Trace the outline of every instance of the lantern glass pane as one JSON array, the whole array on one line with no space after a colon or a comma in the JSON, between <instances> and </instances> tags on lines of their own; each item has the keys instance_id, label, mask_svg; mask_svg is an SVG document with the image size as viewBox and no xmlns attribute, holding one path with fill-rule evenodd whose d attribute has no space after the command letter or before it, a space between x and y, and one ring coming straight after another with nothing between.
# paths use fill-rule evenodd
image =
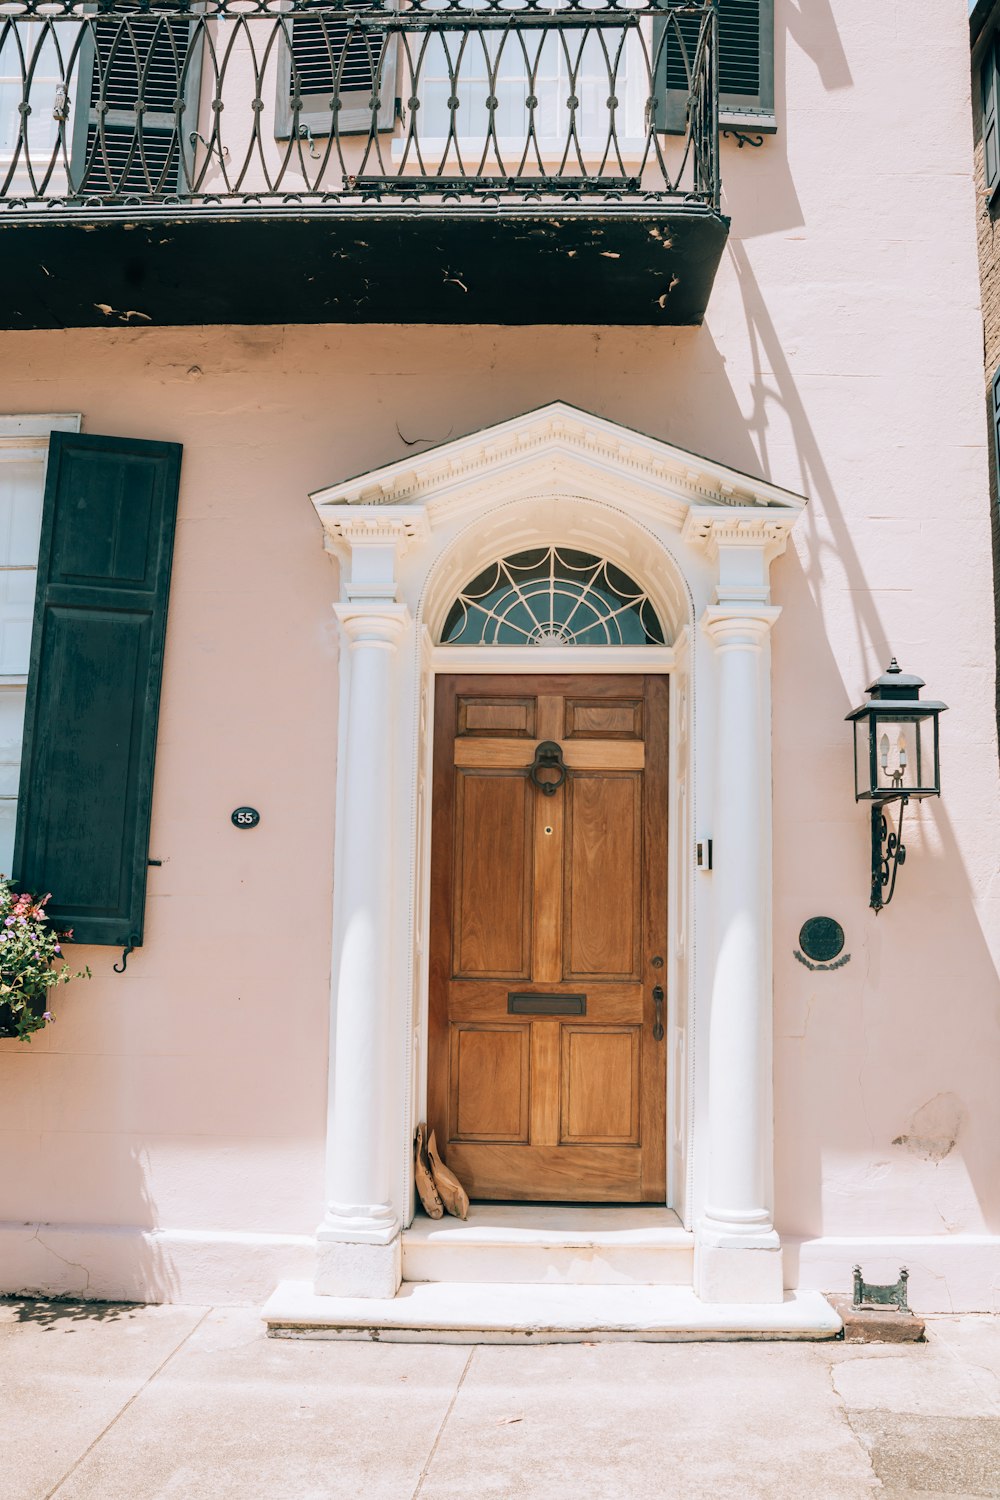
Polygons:
<instances>
[{"instance_id":1,"label":"lantern glass pane","mask_svg":"<svg viewBox=\"0 0 1000 1500\"><path fill-rule=\"evenodd\" d=\"M905 792L913 793L936 790L936 769L934 763L934 716L917 714L885 716L879 714L874 723L876 743L876 792L889 795Z\"/></svg>"},{"instance_id":2,"label":"lantern glass pane","mask_svg":"<svg viewBox=\"0 0 1000 1500\"><path fill-rule=\"evenodd\" d=\"M869 739L870 721L866 715L853 721L855 740L855 794L857 799L870 797L873 792L870 769L870 744Z\"/></svg>"}]
</instances>

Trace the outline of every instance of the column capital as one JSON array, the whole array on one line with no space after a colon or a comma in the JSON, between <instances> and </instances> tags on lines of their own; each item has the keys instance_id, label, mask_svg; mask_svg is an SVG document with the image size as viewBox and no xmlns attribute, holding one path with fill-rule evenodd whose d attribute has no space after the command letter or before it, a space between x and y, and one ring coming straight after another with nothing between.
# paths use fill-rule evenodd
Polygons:
<instances>
[{"instance_id":1,"label":"column capital","mask_svg":"<svg viewBox=\"0 0 1000 1500\"><path fill-rule=\"evenodd\" d=\"M397 562L409 546L425 541L431 532L426 511L421 506L351 505L315 500L316 508L324 528L326 549L348 563L341 586L345 601L394 601L398 596Z\"/></svg>"},{"instance_id":2,"label":"column capital","mask_svg":"<svg viewBox=\"0 0 1000 1500\"><path fill-rule=\"evenodd\" d=\"M762 647L781 611L780 606L761 604L720 604L707 607L701 619L702 627L717 649L743 649L758 650Z\"/></svg>"},{"instance_id":3,"label":"column capital","mask_svg":"<svg viewBox=\"0 0 1000 1500\"><path fill-rule=\"evenodd\" d=\"M411 622L410 611L406 605L380 601L371 601L367 603L343 602L333 604L333 609L341 628L348 640L352 649L361 644L374 644L396 649Z\"/></svg>"},{"instance_id":4,"label":"column capital","mask_svg":"<svg viewBox=\"0 0 1000 1500\"><path fill-rule=\"evenodd\" d=\"M693 507L686 518L682 534L685 541L705 552L717 568L715 598L720 605L767 605L770 600L769 572L772 561L783 553L799 512L789 507L741 505L737 506Z\"/></svg>"}]
</instances>

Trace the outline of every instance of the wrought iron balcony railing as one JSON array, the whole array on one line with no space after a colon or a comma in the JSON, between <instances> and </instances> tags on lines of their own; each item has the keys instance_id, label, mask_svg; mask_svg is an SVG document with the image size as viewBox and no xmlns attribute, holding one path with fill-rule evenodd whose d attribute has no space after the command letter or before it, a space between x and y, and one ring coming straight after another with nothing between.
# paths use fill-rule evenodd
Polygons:
<instances>
[{"instance_id":1,"label":"wrought iron balcony railing","mask_svg":"<svg viewBox=\"0 0 1000 1500\"><path fill-rule=\"evenodd\" d=\"M528 201L619 204L630 199L719 213L717 19L714 0L426 0L353 5L295 0L202 0L197 3L74 4L69 0L0 0L0 214L92 215L96 212L318 209L436 202L437 206Z\"/></svg>"},{"instance_id":2,"label":"wrought iron balcony railing","mask_svg":"<svg viewBox=\"0 0 1000 1500\"><path fill-rule=\"evenodd\" d=\"M109 319L133 323L418 322L687 324L701 321L729 227L720 210L716 0L421 0L176 0L0 0L0 327L98 326Z\"/></svg>"}]
</instances>

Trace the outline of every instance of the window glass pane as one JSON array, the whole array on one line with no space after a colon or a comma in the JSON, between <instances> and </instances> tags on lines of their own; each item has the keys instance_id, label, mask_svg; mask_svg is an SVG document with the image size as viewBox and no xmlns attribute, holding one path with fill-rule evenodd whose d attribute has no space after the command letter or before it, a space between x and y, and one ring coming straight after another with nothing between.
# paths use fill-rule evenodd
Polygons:
<instances>
[{"instance_id":1,"label":"window glass pane","mask_svg":"<svg viewBox=\"0 0 1000 1500\"><path fill-rule=\"evenodd\" d=\"M569 548L534 548L504 558L485 569L458 595L446 621L441 640L447 644L592 645L663 645L663 630L648 596L631 578L609 560Z\"/></svg>"},{"instance_id":2,"label":"window glass pane","mask_svg":"<svg viewBox=\"0 0 1000 1500\"><path fill-rule=\"evenodd\" d=\"M22 687L7 687L0 689L0 873L9 875L11 871L16 818L16 803L19 777L26 689Z\"/></svg>"},{"instance_id":3,"label":"window glass pane","mask_svg":"<svg viewBox=\"0 0 1000 1500\"><path fill-rule=\"evenodd\" d=\"M36 566L39 542L43 489L43 463L39 460L0 461L0 566L23 565Z\"/></svg>"},{"instance_id":4,"label":"window glass pane","mask_svg":"<svg viewBox=\"0 0 1000 1500\"><path fill-rule=\"evenodd\" d=\"M27 674L29 664L32 620L34 602L36 569L0 570L0 675Z\"/></svg>"}]
</instances>

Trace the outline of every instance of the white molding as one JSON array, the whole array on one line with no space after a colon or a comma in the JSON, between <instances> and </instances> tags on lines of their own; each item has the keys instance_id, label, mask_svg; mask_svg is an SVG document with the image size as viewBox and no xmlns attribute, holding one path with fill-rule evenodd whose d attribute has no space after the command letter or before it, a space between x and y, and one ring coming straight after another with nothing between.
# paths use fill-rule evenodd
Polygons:
<instances>
[{"instance_id":1,"label":"white molding","mask_svg":"<svg viewBox=\"0 0 1000 1500\"><path fill-rule=\"evenodd\" d=\"M0 415L0 451L10 446L17 447L42 448L47 446L48 438L53 431L77 433L81 430L82 414L62 413L52 414Z\"/></svg>"},{"instance_id":2,"label":"white molding","mask_svg":"<svg viewBox=\"0 0 1000 1500\"><path fill-rule=\"evenodd\" d=\"M801 507L786 506L784 514L775 514L774 507L766 510L740 505L721 515L716 507L692 506L687 512L682 530L682 539L703 548L713 561L722 547L766 547L770 559L783 552L792 528L801 512Z\"/></svg>"},{"instance_id":3,"label":"white molding","mask_svg":"<svg viewBox=\"0 0 1000 1500\"><path fill-rule=\"evenodd\" d=\"M803 496L559 401L313 493L312 498L317 510L330 505L400 506L468 492L483 477L510 490L510 471L528 463L537 469L540 456L564 470L582 459L591 475L623 477L661 499L674 498L676 522L692 507L709 506L743 509L754 506L789 511L793 520L806 504Z\"/></svg>"},{"instance_id":4,"label":"white molding","mask_svg":"<svg viewBox=\"0 0 1000 1500\"><path fill-rule=\"evenodd\" d=\"M398 592L397 572L399 560L409 545L426 541L429 531L427 515L422 507L392 507L379 511L368 508L354 513L316 502L316 508L324 528L326 549L348 561L348 571L342 577L342 591L347 602L378 604L395 600Z\"/></svg>"},{"instance_id":5,"label":"white molding","mask_svg":"<svg viewBox=\"0 0 1000 1500\"><path fill-rule=\"evenodd\" d=\"M169 1304L259 1306L280 1278L289 1276L291 1266L299 1266L299 1276L310 1277L318 1254L314 1236L295 1233L224 1231L202 1228L149 1228L144 1226L0 1221L0 1290L1 1294Z\"/></svg>"},{"instance_id":6,"label":"white molding","mask_svg":"<svg viewBox=\"0 0 1000 1500\"><path fill-rule=\"evenodd\" d=\"M454 646L440 645L432 648L431 657L434 672L460 675L464 673L517 674L616 674L642 672L655 673L671 671L675 665L674 648L653 646L603 647L574 646L553 648L508 646Z\"/></svg>"}]
</instances>

